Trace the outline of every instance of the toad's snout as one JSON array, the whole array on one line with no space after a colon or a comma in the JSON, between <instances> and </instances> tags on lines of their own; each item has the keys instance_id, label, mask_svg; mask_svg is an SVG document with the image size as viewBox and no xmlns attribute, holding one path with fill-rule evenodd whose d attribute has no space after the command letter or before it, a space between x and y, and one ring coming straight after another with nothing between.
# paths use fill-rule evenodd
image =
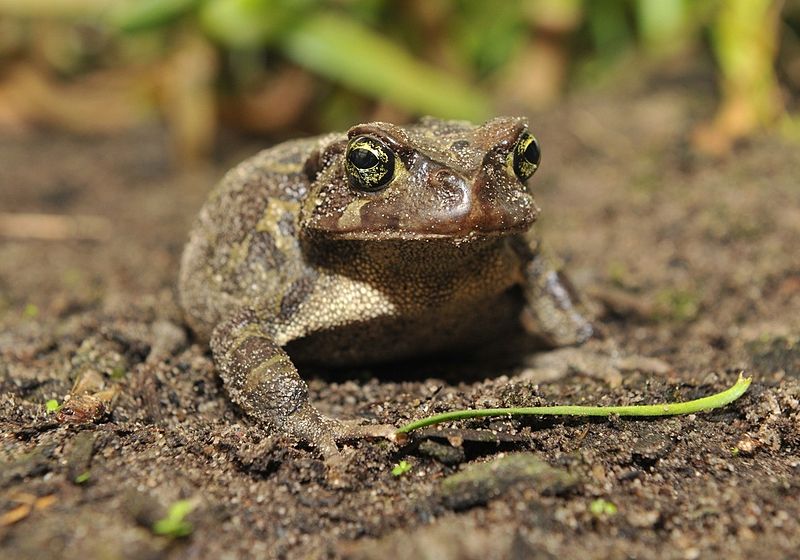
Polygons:
<instances>
[{"instance_id":1,"label":"toad's snout","mask_svg":"<svg viewBox=\"0 0 800 560\"><path fill-rule=\"evenodd\" d=\"M427 181L427 192L433 194L437 202L433 207L428 209L428 231L459 236L475 233L494 233L508 231L519 231L527 229L536 218L538 210L532 198L523 185L514 180L503 178L498 181L498 174L490 177L480 173L477 177L465 177L455 170L443 167L429 173Z\"/></svg>"},{"instance_id":2,"label":"toad's snout","mask_svg":"<svg viewBox=\"0 0 800 560\"><path fill-rule=\"evenodd\" d=\"M453 171L448 169L439 169L430 176L430 186L435 189L445 192L455 192L459 191L466 192L467 188L467 183L465 179Z\"/></svg>"}]
</instances>

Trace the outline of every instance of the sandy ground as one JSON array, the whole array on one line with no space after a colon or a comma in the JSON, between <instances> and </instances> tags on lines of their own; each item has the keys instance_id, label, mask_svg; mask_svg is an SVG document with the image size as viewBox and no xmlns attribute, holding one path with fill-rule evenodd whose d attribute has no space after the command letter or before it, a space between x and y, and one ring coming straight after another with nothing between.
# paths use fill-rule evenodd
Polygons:
<instances>
[{"instance_id":1,"label":"sandy ground","mask_svg":"<svg viewBox=\"0 0 800 560\"><path fill-rule=\"evenodd\" d=\"M685 141L696 122L710 111L710 100L679 80L614 95L583 95L533 120L544 151L543 167L533 183L543 214L540 230L607 333L625 353L660 358L674 366L668 374L628 371L620 378L574 374L560 379L515 378L516 369L497 365L460 378L457 367L434 364L309 377L316 403L330 415L396 424L435 412L464 407L556 403L640 403L692 399L730 386L742 369L755 378L751 389L738 403L712 413L658 420L487 420L462 423L427 432L403 447L385 442L358 442L344 448L350 460L346 488L328 487L322 462L313 450L268 436L227 401L208 353L185 329L175 298L176 265L190 224L210 187L226 168L260 147L237 141L213 168L180 175L171 173L163 134L154 128L110 138L83 139L52 132L0 137L0 211L101 217L77 225L89 240L73 240L72 224L34 224L33 233L49 230L56 240L1 239L0 258L0 558L389 558L655 558L796 558L800 543L800 172L798 147L776 137L758 137L721 162L694 156ZM89 389L116 392L114 402L83 402L84 419L45 411L48 399L62 402L77 380ZM153 526L179 500L189 500L191 534L181 538L153 534ZM409 472L394 477L392 467L405 459Z\"/></svg>"}]
</instances>

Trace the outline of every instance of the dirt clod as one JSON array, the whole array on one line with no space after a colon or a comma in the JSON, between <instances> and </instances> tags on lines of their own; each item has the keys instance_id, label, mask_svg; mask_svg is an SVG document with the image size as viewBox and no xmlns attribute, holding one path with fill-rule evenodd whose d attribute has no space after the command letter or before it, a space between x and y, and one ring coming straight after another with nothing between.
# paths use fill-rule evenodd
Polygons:
<instances>
[{"instance_id":1,"label":"dirt clod","mask_svg":"<svg viewBox=\"0 0 800 560\"><path fill-rule=\"evenodd\" d=\"M535 454L520 453L503 456L488 462L469 465L463 470L444 479L441 484L440 493L441 499L446 507L456 510L461 510L483 504L501 495L511 487L519 484L531 487L537 492L544 495L560 494L578 485L578 478L564 470L552 467Z\"/></svg>"}]
</instances>

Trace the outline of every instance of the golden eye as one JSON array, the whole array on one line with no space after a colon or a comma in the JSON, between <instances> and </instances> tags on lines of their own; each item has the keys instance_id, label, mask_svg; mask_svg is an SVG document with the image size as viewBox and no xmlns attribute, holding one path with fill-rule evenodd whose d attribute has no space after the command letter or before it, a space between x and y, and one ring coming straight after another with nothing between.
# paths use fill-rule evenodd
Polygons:
<instances>
[{"instance_id":1,"label":"golden eye","mask_svg":"<svg viewBox=\"0 0 800 560\"><path fill-rule=\"evenodd\" d=\"M348 146L345 159L345 166L350 183L355 188L365 191L374 192L386 186L393 179L395 167L395 154L379 140L366 136L360 136L351 141Z\"/></svg>"},{"instance_id":2,"label":"golden eye","mask_svg":"<svg viewBox=\"0 0 800 560\"><path fill-rule=\"evenodd\" d=\"M512 151L509 155L511 165L516 176L523 182L530 178L535 172L538 169L541 157L541 153L539 145L536 139L526 131L522 135Z\"/></svg>"}]
</instances>

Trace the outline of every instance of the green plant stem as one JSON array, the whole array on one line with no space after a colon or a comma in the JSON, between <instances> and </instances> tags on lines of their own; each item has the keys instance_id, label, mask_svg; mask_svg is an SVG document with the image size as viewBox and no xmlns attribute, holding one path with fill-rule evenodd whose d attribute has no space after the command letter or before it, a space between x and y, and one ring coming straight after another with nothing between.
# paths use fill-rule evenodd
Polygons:
<instances>
[{"instance_id":1,"label":"green plant stem","mask_svg":"<svg viewBox=\"0 0 800 560\"><path fill-rule=\"evenodd\" d=\"M611 415L648 417L682 415L720 408L734 401L744 394L753 379L749 377L745 378L740 374L736 383L726 390L709 396L686 402L645 405L605 406L583 406L577 405L522 407L469 410L459 410L439 414L408 423L398 429L396 433L405 434L417 429L448 421L497 416L514 416L535 415L607 417Z\"/></svg>"}]
</instances>

